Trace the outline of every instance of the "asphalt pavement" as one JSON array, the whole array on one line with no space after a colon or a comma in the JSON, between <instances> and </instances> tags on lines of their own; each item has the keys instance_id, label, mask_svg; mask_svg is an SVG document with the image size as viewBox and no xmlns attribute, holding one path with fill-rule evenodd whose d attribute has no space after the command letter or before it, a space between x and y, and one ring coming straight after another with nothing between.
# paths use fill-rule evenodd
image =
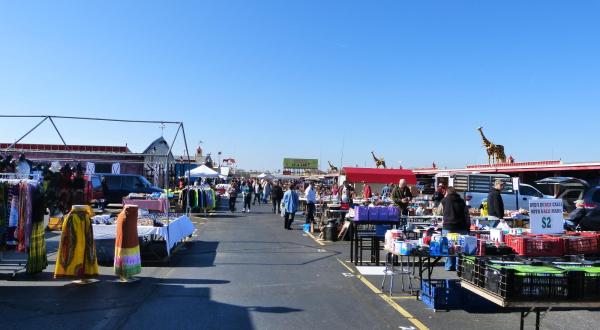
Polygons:
<instances>
[{"instance_id":1,"label":"asphalt pavement","mask_svg":"<svg viewBox=\"0 0 600 330\"><path fill-rule=\"evenodd\" d=\"M0 275L0 329L138 329L160 328L167 329L425 329L479 328L514 329L518 327L519 311L499 309L493 306L473 306L458 310L436 312L426 309L423 303L397 289L392 299L379 290L381 275L362 275L348 261L348 242L320 242L300 230L304 219L300 216L293 225L294 230L283 230L283 218L272 213L268 206L256 205L250 213L221 211L206 217L200 215L191 217L197 228L192 240L178 247L169 263L144 265L139 282L121 284L112 273L112 268L102 266L98 282L79 286L68 281L52 279L53 263L44 273L31 277L21 273L11 281ZM543 329L595 329L600 319L599 313L592 311L552 311L543 321ZM57 235L52 232L49 244L51 261L54 261ZM434 274L441 277L454 276L438 268Z\"/></svg>"}]
</instances>

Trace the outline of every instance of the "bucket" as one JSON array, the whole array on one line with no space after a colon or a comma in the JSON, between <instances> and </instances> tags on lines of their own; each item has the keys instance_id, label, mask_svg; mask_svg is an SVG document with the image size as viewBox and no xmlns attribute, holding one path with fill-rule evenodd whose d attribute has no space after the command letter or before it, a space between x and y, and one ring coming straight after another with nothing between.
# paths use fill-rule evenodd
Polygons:
<instances>
[{"instance_id":1,"label":"bucket","mask_svg":"<svg viewBox=\"0 0 600 330\"><path fill-rule=\"evenodd\" d=\"M308 233L309 231L310 233L311 225L312 224L304 224L303 227L303 231Z\"/></svg>"}]
</instances>

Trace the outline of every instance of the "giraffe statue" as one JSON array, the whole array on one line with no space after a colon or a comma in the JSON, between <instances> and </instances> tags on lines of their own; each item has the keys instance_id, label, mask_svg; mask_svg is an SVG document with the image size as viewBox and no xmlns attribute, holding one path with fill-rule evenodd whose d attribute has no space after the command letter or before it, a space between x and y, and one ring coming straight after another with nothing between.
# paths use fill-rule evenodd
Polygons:
<instances>
[{"instance_id":1,"label":"giraffe statue","mask_svg":"<svg viewBox=\"0 0 600 330\"><path fill-rule=\"evenodd\" d=\"M382 158L380 159L376 157L373 151L372 152L372 156L375 162L377 168L379 168L381 165L384 169L388 168L386 166L385 160Z\"/></svg>"},{"instance_id":2,"label":"giraffe statue","mask_svg":"<svg viewBox=\"0 0 600 330\"><path fill-rule=\"evenodd\" d=\"M482 137L483 144L486 149L488 156L488 164L497 163L506 163L506 156L504 152L504 145L497 145L488 140L485 136L483 132L483 127L479 126L477 129Z\"/></svg>"},{"instance_id":3,"label":"giraffe statue","mask_svg":"<svg viewBox=\"0 0 600 330\"><path fill-rule=\"evenodd\" d=\"M328 162L330 168L329 172L330 170L330 173L339 172L339 169L335 166L329 161Z\"/></svg>"}]
</instances>

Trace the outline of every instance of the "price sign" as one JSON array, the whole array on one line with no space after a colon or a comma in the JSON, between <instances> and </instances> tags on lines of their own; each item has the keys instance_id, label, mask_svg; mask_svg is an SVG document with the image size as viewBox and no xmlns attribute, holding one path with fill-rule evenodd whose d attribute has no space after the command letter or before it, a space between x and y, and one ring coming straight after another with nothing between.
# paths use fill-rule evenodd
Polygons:
<instances>
[{"instance_id":1,"label":"price sign","mask_svg":"<svg viewBox=\"0 0 600 330\"><path fill-rule=\"evenodd\" d=\"M539 199L530 201L529 205L531 234L559 234L564 232L563 225L564 225L563 212L563 201L560 199Z\"/></svg>"}]
</instances>

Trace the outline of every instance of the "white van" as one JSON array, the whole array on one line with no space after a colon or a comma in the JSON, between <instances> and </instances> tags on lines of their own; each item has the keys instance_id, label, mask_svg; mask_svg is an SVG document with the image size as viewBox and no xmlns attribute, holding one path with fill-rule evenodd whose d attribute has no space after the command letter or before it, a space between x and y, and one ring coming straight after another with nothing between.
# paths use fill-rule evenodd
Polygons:
<instances>
[{"instance_id":1,"label":"white van","mask_svg":"<svg viewBox=\"0 0 600 330\"><path fill-rule=\"evenodd\" d=\"M538 190L532 186L525 184L520 184L518 193L513 190L513 184L510 176L502 174L479 174L457 173L440 173L435 176L435 186L441 183L446 187L453 186L457 191L469 204L473 208L479 208L483 200L487 199L488 194L493 187L495 180L500 179L506 183L502 192L502 196L505 210L516 210L520 208L529 210L529 200L544 198L544 195Z\"/></svg>"}]
</instances>

